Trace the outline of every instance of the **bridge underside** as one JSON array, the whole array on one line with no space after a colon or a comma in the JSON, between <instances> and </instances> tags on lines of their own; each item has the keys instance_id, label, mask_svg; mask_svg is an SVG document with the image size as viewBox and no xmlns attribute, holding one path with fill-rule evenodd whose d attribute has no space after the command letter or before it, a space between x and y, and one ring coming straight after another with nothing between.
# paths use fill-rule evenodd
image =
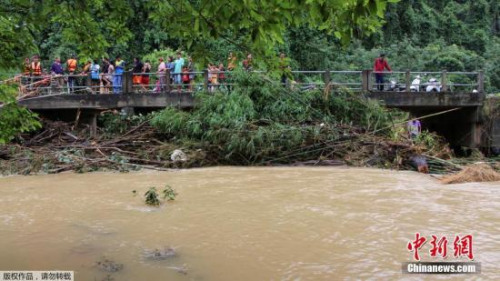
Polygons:
<instances>
[{"instance_id":1,"label":"bridge underside","mask_svg":"<svg viewBox=\"0 0 500 281\"><path fill-rule=\"evenodd\" d=\"M424 116L455 108L460 108L455 111L427 118L421 120L423 128L436 132L444 137L454 147L475 147L480 146L481 139L480 135L481 127L480 114L483 100L478 94L470 93L428 93L392 92L372 92L365 94L368 98L377 100L390 108L398 108L409 112L414 117ZM56 117L64 119L75 116L73 112L79 109L88 113L97 112L108 109L119 109L126 108L138 110L153 110L173 106L185 109L192 108L195 103L193 93L178 93L114 94L99 95L91 94L67 94L37 97L23 100L18 103L50 117Z\"/></svg>"},{"instance_id":2,"label":"bridge underside","mask_svg":"<svg viewBox=\"0 0 500 281\"><path fill-rule=\"evenodd\" d=\"M437 133L445 138L450 144L455 151L460 151L462 147L473 148L482 146L481 140L482 130L481 110L483 102L482 97L476 93L432 93L424 92L420 93L404 92L372 92L367 97L378 100L386 106L390 108L397 108L410 113L412 117L418 117L439 114L421 120L422 128ZM453 109L458 109L440 115L439 113Z\"/></svg>"}]
</instances>

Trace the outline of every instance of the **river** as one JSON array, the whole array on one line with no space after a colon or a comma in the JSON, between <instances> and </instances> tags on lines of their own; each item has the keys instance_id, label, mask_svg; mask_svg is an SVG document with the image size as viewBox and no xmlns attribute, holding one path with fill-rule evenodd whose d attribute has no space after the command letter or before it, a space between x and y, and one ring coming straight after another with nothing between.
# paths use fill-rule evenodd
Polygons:
<instances>
[{"instance_id":1,"label":"river","mask_svg":"<svg viewBox=\"0 0 500 281\"><path fill-rule=\"evenodd\" d=\"M422 174L373 169L284 167L246 168L220 167L162 172L102 173L0 177L0 270L75 270L76 280L118 280L122 281L191 280L209 281L214 280L390 280L481 279L500 280L500 183L473 183L454 185L441 185L437 180ZM422 260L451 261L469 261L453 257L453 235L473 235L474 261L482 263L482 274L454 276L405 275L401 273L402 262L412 261L413 253L407 250L407 244L418 233L429 238L433 235L448 237L448 259L429 257L427 246L421 249ZM162 188L167 183L178 192L177 199L158 208L146 206L141 197L150 186ZM172 247L178 255L162 260L149 260L144 254L149 250L162 249ZM123 269L115 273L103 272L95 263L106 259L123 265Z\"/></svg>"}]
</instances>

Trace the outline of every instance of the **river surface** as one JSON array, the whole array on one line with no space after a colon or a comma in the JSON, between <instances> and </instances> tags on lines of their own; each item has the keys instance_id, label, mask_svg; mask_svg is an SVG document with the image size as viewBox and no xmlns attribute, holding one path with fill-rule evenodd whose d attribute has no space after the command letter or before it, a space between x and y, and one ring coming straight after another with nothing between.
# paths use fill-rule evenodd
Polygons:
<instances>
[{"instance_id":1,"label":"river surface","mask_svg":"<svg viewBox=\"0 0 500 281\"><path fill-rule=\"evenodd\" d=\"M137 281L178 280L220 281L229 280L420 280L500 280L500 183L473 183L454 185L442 185L431 177L411 172L350 168L238 168L221 167L213 168L160 172L66 174L8 177L0 178L0 270L75 270L76 280L97 281L104 280ZM454 276L405 275L401 273L402 262L412 261L414 255L407 250L407 243L415 238L417 232L430 239L431 235L446 236L448 240L448 259L430 258L428 242L420 252L423 260L446 261L469 261L453 257L453 238L457 235L473 235L474 261L482 263L482 274ZM141 197L150 185L161 189L166 183L179 192L176 200L155 208L146 206ZM173 248L178 255L162 260L150 260L144 255L149 250L169 248ZM123 269L115 273L103 272L95 263L107 259L123 265Z\"/></svg>"}]
</instances>

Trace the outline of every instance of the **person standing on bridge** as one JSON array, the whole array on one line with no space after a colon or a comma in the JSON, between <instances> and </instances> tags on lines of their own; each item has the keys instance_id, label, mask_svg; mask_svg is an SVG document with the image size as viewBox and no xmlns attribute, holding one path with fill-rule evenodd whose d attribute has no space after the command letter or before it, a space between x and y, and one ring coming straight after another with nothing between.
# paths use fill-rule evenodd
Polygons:
<instances>
[{"instance_id":1,"label":"person standing on bridge","mask_svg":"<svg viewBox=\"0 0 500 281\"><path fill-rule=\"evenodd\" d=\"M121 58L120 56L117 56L115 62L115 73L113 79L113 90L114 94L120 94L122 90L122 76L124 71L125 63Z\"/></svg>"},{"instance_id":2,"label":"person standing on bridge","mask_svg":"<svg viewBox=\"0 0 500 281\"><path fill-rule=\"evenodd\" d=\"M51 75L54 75L53 81L56 82L57 85L55 86L59 89L61 89L63 85L64 80L62 76L63 74L63 70L60 59L59 57L56 57L51 67Z\"/></svg>"},{"instance_id":3,"label":"person standing on bridge","mask_svg":"<svg viewBox=\"0 0 500 281\"><path fill-rule=\"evenodd\" d=\"M144 91L147 92L150 90L150 86L149 85L150 81L150 77L149 75L151 71L151 67L152 68L149 60L146 60L143 66L141 82L141 86Z\"/></svg>"},{"instance_id":4,"label":"person standing on bridge","mask_svg":"<svg viewBox=\"0 0 500 281\"><path fill-rule=\"evenodd\" d=\"M39 57L38 55L34 55L32 61L31 65L32 77L32 82L33 84L41 80L42 74L42 66L40 60L39 62Z\"/></svg>"},{"instance_id":5,"label":"person standing on bridge","mask_svg":"<svg viewBox=\"0 0 500 281\"><path fill-rule=\"evenodd\" d=\"M114 77L115 71L115 67L113 62L109 62L109 61L110 60L106 59L109 64L108 66L107 79L107 84L106 89L107 87L106 93L110 93Z\"/></svg>"},{"instance_id":6,"label":"person standing on bridge","mask_svg":"<svg viewBox=\"0 0 500 281\"><path fill-rule=\"evenodd\" d=\"M24 61L23 68L23 75L26 76L30 76L31 72L30 59L29 57L26 57Z\"/></svg>"},{"instance_id":7,"label":"person standing on bridge","mask_svg":"<svg viewBox=\"0 0 500 281\"><path fill-rule=\"evenodd\" d=\"M92 92L96 93L100 93L100 88L99 90L100 84L100 66L97 59L94 59L90 67L91 79L91 88Z\"/></svg>"},{"instance_id":8,"label":"person standing on bridge","mask_svg":"<svg viewBox=\"0 0 500 281\"><path fill-rule=\"evenodd\" d=\"M248 57L244 60L243 60L242 64L243 68L247 71L252 71L253 61L252 54L250 53L246 56Z\"/></svg>"},{"instance_id":9,"label":"person standing on bridge","mask_svg":"<svg viewBox=\"0 0 500 281\"><path fill-rule=\"evenodd\" d=\"M227 61L228 61L227 66L227 70L229 71L233 71L236 67L237 63L237 59L236 55L233 54L233 52L230 52Z\"/></svg>"},{"instance_id":10,"label":"person standing on bridge","mask_svg":"<svg viewBox=\"0 0 500 281\"><path fill-rule=\"evenodd\" d=\"M380 92L384 90L384 80L385 70L388 70L389 72L393 72L392 71L385 58L385 54L381 53L379 57L375 60L373 70L375 74L377 88Z\"/></svg>"},{"instance_id":11,"label":"person standing on bridge","mask_svg":"<svg viewBox=\"0 0 500 281\"><path fill-rule=\"evenodd\" d=\"M24 85L28 85L30 81L31 69L30 57L26 57L24 61L23 68L23 75L21 78L21 84Z\"/></svg>"},{"instance_id":12,"label":"person standing on bridge","mask_svg":"<svg viewBox=\"0 0 500 281\"><path fill-rule=\"evenodd\" d=\"M167 68L163 57L162 57L160 58L159 59L159 63L157 73L158 78L157 85L155 91L156 92L158 93L163 91L165 90L166 80L166 74Z\"/></svg>"},{"instance_id":13,"label":"person standing on bridge","mask_svg":"<svg viewBox=\"0 0 500 281\"><path fill-rule=\"evenodd\" d=\"M177 58L174 63L174 82L177 86L177 89L180 94L182 86L182 81L181 76L183 67L185 62L180 51L177 54Z\"/></svg>"},{"instance_id":14,"label":"person standing on bridge","mask_svg":"<svg viewBox=\"0 0 500 281\"><path fill-rule=\"evenodd\" d=\"M68 87L69 93L73 93L74 91L75 83L75 79L74 75L77 68L77 65L78 63L76 59L74 53L68 61L67 60L66 66L68 74Z\"/></svg>"},{"instance_id":15,"label":"person standing on bridge","mask_svg":"<svg viewBox=\"0 0 500 281\"><path fill-rule=\"evenodd\" d=\"M100 83L100 91L98 91L102 94L107 94L108 92L108 88L110 84L110 83L107 79L109 67L109 59L105 58L102 58L101 62L102 68L101 66Z\"/></svg>"},{"instance_id":16,"label":"person standing on bridge","mask_svg":"<svg viewBox=\"0 0 500 281\"><path fill-rule=\"evenodd\" d=\"M133 77L133 84L134 88L138 90L138 89L141 85L142 79L142 73L144 65L141 61L139 57L135 57L137 58L134 58Z\"/></svg>"}]
</instances>

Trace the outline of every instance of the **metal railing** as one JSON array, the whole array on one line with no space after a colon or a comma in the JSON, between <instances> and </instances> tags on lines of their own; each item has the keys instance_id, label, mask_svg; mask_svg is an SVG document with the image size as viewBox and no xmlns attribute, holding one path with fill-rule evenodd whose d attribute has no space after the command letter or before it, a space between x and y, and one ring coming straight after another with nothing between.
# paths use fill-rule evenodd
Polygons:
<instances>
[{"instance_id":1,"label":"metal railing","mask_svg":"<svg viewBox=\"0 0 500 281\"><path fill-rule=\"evenodd\" d=\"M372 71L366 71L365 75L368 75L367 84L367 91L385 91L408 92L442 92L465 93L471 93L475 92L482 93L484 90L484 74L482 71L476 72L450 72L446 71L436 72L412 71L397 71L376 73Z\"/></svg>"},{"instance_id":2,"label":"metal railing","mask_svg":"<svg viewBox=\"0 0 500 281\"><path fill-rule=\"evenodd\" d=\"M208 70L191 72L172 73L168 71L160 73L139 73L125 72L121 74L99 74L98 79L92 79L92 74L24 76L20 75L16 76L20 83L20 96L24 97L79 93L102 94L141 93L190 92L204 91L213 92L217 90L230 91L233 87L231 71ZM475 72L447 72L397 71L377 73L370 70L358 71L326 71L293 71L283 74L280 81L285 87L304 90L324 88L328 84L360 92L384 92L388 91L399 92L450 92L457 93L464 92L471 93L475 92L484 93L484 75L483 71ZM264 73L261 71L251 71L255 73Z\"/></svg>"}]
</instances>

